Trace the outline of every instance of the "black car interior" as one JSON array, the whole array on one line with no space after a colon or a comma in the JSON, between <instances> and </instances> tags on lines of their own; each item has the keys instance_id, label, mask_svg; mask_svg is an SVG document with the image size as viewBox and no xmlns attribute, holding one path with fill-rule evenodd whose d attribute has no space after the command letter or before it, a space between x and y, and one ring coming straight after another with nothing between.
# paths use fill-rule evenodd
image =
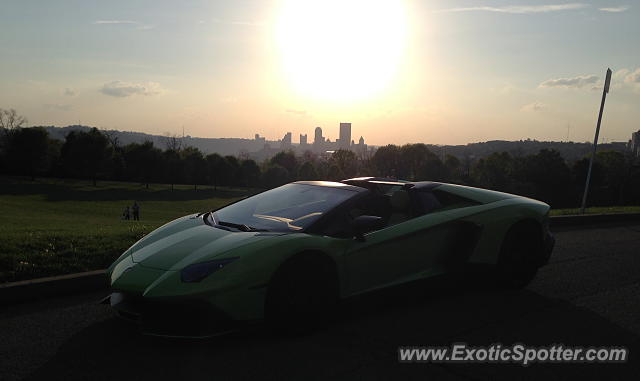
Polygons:
<instances>
[{"instance_id":1,"label":"black car interior","mask_svg":"<svg viewBox=\"0 0 640 381\"><path fill-rule=\"evenodd\" d=\"M478 205L479 203L471 200L429 187L430 188L415 188L411 183L405 184L376 183L369 182L359 185L367 188L369 192L346 207L344 211L339 212L326 222L321 230L324 235L344 238L353 237L354 233L352 225L353 220L360 216L376 216L381 218L382 222L378 228L382 228L395 225L420 216L437 211Z\"/></svg>"}]
</instances>

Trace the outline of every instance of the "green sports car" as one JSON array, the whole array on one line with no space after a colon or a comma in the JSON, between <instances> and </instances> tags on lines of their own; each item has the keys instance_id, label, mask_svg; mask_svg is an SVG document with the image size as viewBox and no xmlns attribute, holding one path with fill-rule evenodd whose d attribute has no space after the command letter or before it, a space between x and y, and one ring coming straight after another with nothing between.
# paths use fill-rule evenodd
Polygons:
<instances>
[{"instance_id":1,"label":"green sports car","mask_svg":"<svg viewBox=\"0 0 640 381\"><path fill-rule=\"evenodd\" d=\"M487 280L508 287L523 287L533 279L539 267L547 263L554 244L548 222L549 204L514 195L464 186L432 182L410 182L368 177L335 182L319 181L297 181L241 200L214 211L185 216L156 229L123 253L107 270L112 292L107 300L120 316L137 321L144 333L168 336L202 337L221 333L250 322L263 320L283 329L298 327L305 322L325 319L339 300L375 290L439 275L464 271L471 265L488 265Z\"/></svg>"}]
</instances>

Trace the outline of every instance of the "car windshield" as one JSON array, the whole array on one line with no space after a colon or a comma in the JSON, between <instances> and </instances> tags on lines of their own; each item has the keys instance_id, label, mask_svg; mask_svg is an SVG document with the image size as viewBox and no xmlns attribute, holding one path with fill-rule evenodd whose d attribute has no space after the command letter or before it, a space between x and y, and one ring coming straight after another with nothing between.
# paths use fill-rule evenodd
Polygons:
<instances>
[{"instance_id":1,"label":"car windshield","mask_svg":"<svg viewBox=\"0 0 640 381\"><path fill-rule=\"evenodd\" d=\"M341 187L331 186L322 186L306 184L294 184L285 185L256 195L218 210L213 215L216 223L225 226L244 226L253 230L281 231L285 232L302 230L309 226L327 212L342 202L353 196L357 193Z\"/></svg>"}]
</instances>

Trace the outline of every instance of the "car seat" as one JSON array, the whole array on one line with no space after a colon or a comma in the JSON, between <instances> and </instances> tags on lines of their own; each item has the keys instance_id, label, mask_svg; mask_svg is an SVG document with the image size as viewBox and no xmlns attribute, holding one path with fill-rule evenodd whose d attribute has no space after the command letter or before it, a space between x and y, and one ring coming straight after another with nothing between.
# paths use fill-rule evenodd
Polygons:
<instances>
[{"instance_id":1,"label":"car seat","mask_svg":"<svg viewBox=\"0 0 640 381\"><path fill-rule=\"evenodd\" d=\"M392 209L392 212L389 218L388 223L389 226L397 224L405 221L410 218L410 196L406 190L396 190L391 196L390 201Z\"/></svg>"}]
</instances>

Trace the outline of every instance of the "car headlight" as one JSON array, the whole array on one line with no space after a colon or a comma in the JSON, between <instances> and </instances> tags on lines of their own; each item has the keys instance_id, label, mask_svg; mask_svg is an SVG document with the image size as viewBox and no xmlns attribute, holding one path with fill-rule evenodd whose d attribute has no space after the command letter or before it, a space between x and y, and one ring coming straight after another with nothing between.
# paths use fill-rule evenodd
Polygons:
<instances>
[{"instance_id":1,"label":"car headlight","mask_svg":"<svg viewBox=\"0 0 640 381\"><path fill-rule=\"evenodd\" d=\"M195 282L199 282L211 274L221 269L230 263L238 259L238 257L234 257L232 258L228 258L206 262L198 263L190 265L184 268L181 273L181 278L182 282L191 283Z\"/></svg>"}]
</instances>

